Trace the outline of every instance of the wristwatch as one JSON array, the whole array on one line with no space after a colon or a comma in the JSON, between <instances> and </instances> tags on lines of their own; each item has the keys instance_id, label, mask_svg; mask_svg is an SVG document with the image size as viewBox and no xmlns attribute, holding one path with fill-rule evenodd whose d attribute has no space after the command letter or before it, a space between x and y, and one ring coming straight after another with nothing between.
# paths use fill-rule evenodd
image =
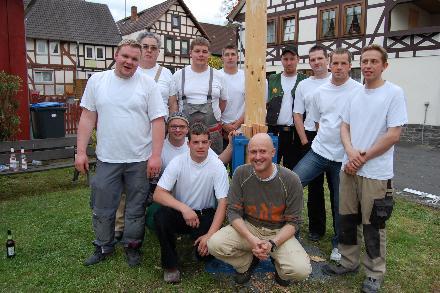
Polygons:
<instances>
[{"instance_id":1,"label":"wristwatch","mask_svg":"<svg viewBox=\"0 0 440 293\"><path fill-rule=\"evenodd\" d=\"M277 248L277 246L273 240L268 240L270 244L271 242L272 247L271 248L271 252L274 252Z\"/></svg>"}]
</instances>

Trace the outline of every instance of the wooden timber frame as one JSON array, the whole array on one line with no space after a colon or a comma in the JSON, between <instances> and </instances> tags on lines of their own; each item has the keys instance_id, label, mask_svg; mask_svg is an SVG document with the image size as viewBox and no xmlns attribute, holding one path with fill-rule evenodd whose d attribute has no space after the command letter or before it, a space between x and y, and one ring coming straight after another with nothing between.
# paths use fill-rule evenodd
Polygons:
<instances>
[{"instance_id":1,"label":"wooden timber frame","mask_svg":"<svg viewBox=\"0 0 440 293\"><path fill-rule=\"evenodd\" d=\"M266 89L266 50L267 28L267 4L266 0L248 0L246 6L245 21L246 25L245 38L246 47L245 70L245 124L242 125L242 131L247 138L251 138L254 134L262 132L267 132L267 126L265 125L266 109L264 96Z\"/></svg>"}]
</instances>

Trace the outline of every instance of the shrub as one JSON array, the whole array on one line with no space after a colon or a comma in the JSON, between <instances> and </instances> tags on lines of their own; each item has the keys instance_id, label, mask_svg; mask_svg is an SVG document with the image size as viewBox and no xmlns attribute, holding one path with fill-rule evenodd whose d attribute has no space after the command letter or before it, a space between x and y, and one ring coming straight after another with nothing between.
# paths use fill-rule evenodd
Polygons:
<instances>
[{"instance_id":1,"label":"shrub","mask_svg":"<svg viewBox=\"0 0 440 293\"><path fill-rule=\"evenodd\" d=\"M208 65L212 67L213 68L217 69L221 69L223 67L223 63L220 57L211 55L208 60Z\"/></svg>"},{"instance_id":2,"label":"shrub","mask_svg":"<svg viewBox=\"0 0 440 293\"><path fill-rule=\"evenodd\" d=\"M17 111L19 106L19 102L16 97L17 92L20 90L22 80L17 76L9 74L3 71L0 71L0 141L11 140L18 134L20 121Z\"/></svg>"}]
</instances>

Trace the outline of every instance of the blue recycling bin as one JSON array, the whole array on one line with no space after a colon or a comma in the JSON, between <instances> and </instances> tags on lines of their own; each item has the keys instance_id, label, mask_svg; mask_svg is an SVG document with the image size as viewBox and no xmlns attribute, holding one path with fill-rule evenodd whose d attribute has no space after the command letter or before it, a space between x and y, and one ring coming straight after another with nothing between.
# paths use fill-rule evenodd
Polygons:
<instances>
[{"instance_id":1,"label":"blue recycling bin","mask_svg":"<svg viewBox=\"0 0 440 293\"><path fill-rule=\"evenodd\" d=\"M31 104L30 108L32 129L33 133L33 137L37 139L52 138L65 137L65 120L64 115L66 108L64 103L56 102L41 102L39 103Z\"/></svg>"}]
</instances>

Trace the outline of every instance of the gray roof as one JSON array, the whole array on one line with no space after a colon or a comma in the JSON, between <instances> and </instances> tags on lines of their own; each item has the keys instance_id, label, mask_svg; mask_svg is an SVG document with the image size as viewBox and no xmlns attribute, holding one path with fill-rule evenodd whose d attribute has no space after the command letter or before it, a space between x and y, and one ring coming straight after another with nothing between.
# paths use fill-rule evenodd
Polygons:
<instances>
[{"instance_id":1,"label":"gray roof","mask_svg":"<svg viewBox=\"0 0 440 293\"><path fill-rule=\"evenodd\" d=\"M30 10L26 17L26 36L30 38L69 41L83 43L105 45L117 45L122 39L118 29L107 5L103 4L87 2L83 0L37 0L35 4ZM25 8L29 4L30 0L24 0Z\"/></svg>"}]
</instances>

